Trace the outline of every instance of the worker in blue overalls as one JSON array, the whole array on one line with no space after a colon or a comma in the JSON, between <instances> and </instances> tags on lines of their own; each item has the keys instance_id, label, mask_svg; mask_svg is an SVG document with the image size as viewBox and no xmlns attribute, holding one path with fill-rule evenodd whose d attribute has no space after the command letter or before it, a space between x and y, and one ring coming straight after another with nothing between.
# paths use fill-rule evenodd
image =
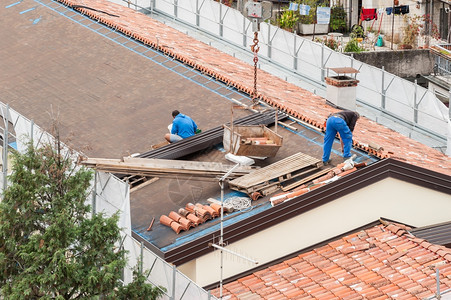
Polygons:
<instances>
[{"instance_id":1,"label":"worker in blue overalls","mask_svg":"<svg viewBox=\"0 0 451 300\"><path fill-rule=\"evenodd\" d=\"M194 135L198 130L196 123L188 116L181 114L177 109L172 112L173 121L170 127L170 134L166 134L165 137L166 140L171 143L176 142Z\"/></svg>"},{"instance_id":2,"label":"worker in blue overalls","mask_svg":"<svg viewBox=\"0 0 451 300\"><path fill-rule=\"evenodd\" d=\"M360 116L357 112L345 110L330 115L326 122L326 131L324 139L323 151L323 155L322 160L325 165L330 162L330 155L332 147L335 137L338 132L340 136L344 160L348 160L351 156L352 138L352 133L355 127L355 125Z\"/></svg>"}]
</instances>

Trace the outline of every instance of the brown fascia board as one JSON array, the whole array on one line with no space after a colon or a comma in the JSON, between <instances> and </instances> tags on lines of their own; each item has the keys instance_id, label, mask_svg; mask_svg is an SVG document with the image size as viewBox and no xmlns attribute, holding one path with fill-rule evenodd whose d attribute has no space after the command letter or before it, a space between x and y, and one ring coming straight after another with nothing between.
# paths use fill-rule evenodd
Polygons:
<instances>
[{"instance_id":1,"label":"brown fascia board","mask_svg":"<svg viewBox=\"0 0 451 300\"><path fill-rule=\"evenodd\" d=\"M451 194L451 177L445 174L439 173L389 158L379 161L346 176L337 181L333 182L302 195L298 197L294 200L285 202L251 217L247 218L227 227L224 236L224 243L232 243L291 218L372 184L386 178L394 178L420 186L439 191L447 194ZM219 230L193 241L172 249L164 253L165 260L176 265L180 265L213 251L213 247L209 247L208 243L217 240L220 235Z\"/></svg>"}]
</instances>

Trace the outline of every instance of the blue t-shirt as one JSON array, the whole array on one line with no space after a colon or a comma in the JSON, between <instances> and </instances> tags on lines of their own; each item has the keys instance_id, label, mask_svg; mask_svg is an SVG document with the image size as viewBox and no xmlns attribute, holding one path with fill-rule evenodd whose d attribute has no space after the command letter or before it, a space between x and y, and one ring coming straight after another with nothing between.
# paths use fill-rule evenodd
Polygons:
<instances>
[{"instance_id":1,"label":"blue t-shirt","mask_svg":"<svg viewBox=\"0 0 451 300\"><path fill-rule=\"evenodd\" d=\"M181 137L186 138L194 135L197 129L197 126L195 122L188 116L187 116L180 113L174 118L172 125L171 134L176 134Z\"/></svg>"}]
</instances>

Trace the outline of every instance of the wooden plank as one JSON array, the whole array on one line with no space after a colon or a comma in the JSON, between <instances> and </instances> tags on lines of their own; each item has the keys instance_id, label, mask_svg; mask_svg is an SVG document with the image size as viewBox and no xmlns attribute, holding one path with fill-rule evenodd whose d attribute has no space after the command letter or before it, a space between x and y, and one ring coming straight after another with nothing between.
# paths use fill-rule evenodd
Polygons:
<instances>
[{"instance_id":1,"label":"wooden plank","mask_svg":"<svg viewBox=\"0 0 451 300\"><path fill-rule=\"evenodd\" d=\"M155 182L159 180L159 178L158 177L154 177L150 179L141 184L140 184L137 186L130 189L130 193L132 193L138 190Z\"/></svg>"},{"instance_id":2,"label":"wooden plank","mask_svg":"<svg viewBox=\"0 0 451 300\"><path fill-rule=\"evenodd\" d=\"M290 124L287 124L283 122L280 121L277 123L288 128L294 131L298 131L298 128L297 128L291 125L296 122L290 122Z\"/></svg>"},{"instance_id":3,"label":"wooden plank","mask_svg":"<svg viewBox=\"0 0 451 300\"><path fill-rule=\"evenodd\" d=\"M111 163L113 164L118 163L122 161L121 159L113 159L95 158L88 158L79 162L81 163L79 164L88 165L107 164Z\"/></svg>"},{"instance_id":4,"label":"wooden plank","mask_svg":"<svg viewBox=\"0 0 451 300\"><path fill-rule=\"evenodd\" d=\"M287 191L292 189L296 187L319 177L329 172L333 168L328 168L324 170L322 170L302 179L291 184L286 186L282 187L282 191Z\"/></svg>"},{"instance_id":5,"label":"wooden plank","mask_svg":"<svg viewBox=\"0 0 451 300\"><path fill-rule=\"evenodd\" d=\"M172 175L172 177L180 175L194 176L207 177L212 177L221 176L225 174L221 172L205 172L201 171L183 170L179 170L167 169L169 170L161 169L128 169L112 167L106 167L99 167L95 169L113 173L124 174L133 174L137 175L137 174L145 176L155 176L155 174L163 174ZM233 173L229 175L233 177L242 176L242 174L237 173Z\"/></svg>"},{"instance_id":6,"label":"wooden plank","mask_svg":"<svg viewBox=\"0 0 451 300\"><path fill-rule=\"evenodd\" d=\"M82 164L101 170L121 174L146 174L146 176L153 176L161 174L172 174L172 177L184 174L184 175L210 177L222 176L235 166L233 165L226 165L221 163L211 162L186 161L164 160L157 159L135 158L127 157L122 161L118 159L100 159L94 158L81 162ZM256 169L256 167L242 166L238 166L231 175L233 177L245 175Z\"/></svg>"},{"instance_id":7,"label":"wooden plank","mask_svg":"<svg viewBox=\"0 0 451 300\"><path fill-rule=\"evenodd\" d=\"M247 188L251 187L263 182L274 179L287 174L292 173L303 168L314 165L318 164L320 160L307 155L302 153L297 153L293 155L263 168L254 171L249 174L233 180L229 182L229 185L238 187Z\"/></svg>"},{"instance_id":8,"label":"wooden plank","mask_svg":"<svg viewBox=\"0 0 451 300\"><path fill-rule=\"evenodd\" d=\"M235 166L232 164L226 164L215 162L192 161L180 160L154 159L126 157L125 157L124 158L124 165L135 166L141 166L147 168L163 168L186 169L204 171L202 170L209 171L227 172ZM257 169L256 167L246 166L240 166L234 170L238 172L246 172Z\"/></svg>"}]
</instances>

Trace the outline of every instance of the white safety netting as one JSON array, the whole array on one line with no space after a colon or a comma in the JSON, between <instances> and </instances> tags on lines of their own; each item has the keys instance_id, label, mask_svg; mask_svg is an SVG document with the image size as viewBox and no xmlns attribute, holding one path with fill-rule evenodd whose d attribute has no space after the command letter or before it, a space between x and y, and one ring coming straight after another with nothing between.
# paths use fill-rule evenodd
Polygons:
<instances>
[{"instance_id":1,"label":"white safety netting","mask_svg":"<svg viewBox=\"0 0 451 300\"><path fill-rule=\"evenodd\" d=\"M118 212L122 238L121 245L128 253L128 262L123 274L123 280L127 285L132 279L132 270L141 262L141 269L147 277L148 281L156 286L164 287L166 291L162 299L216 299L203 289L197 285L171 265L147 248L133 237L131 231L130 200L130 194L129 185L111 174L97 171L92 181L92 195L87 201L93 208L95 213L104 212L108 217ZM0 113L4 121L9 120L8 132L7 134L11 141L15 141L17 145L17 150L21 152L26 150L26 143L31 140L36 147L44 143L53 143L54 137L14 110L0 102ZM66 147L63 155L70 155L74 162L80 154ZM1 173L0 182L3 183L3 177L5 173ZM5 133L5 127L2 132Z\"/></svg>"},{"instance_id":2,"label":"white safety netting","mask_svg":"<svg viewBox=\"0 0 451 300\"><path fill-rule=\"evenodd\" d=\"M261 23L259 35L259 55L271 60L271 61L307 78L324 85L324 79L328 68L341 67L352 67L360 71L357 76L359 82L357 89L357 99L416 125L430 131L445 140L447 136L448 109L436 96L433 92L406 80L386 72L380 69L355 60L351 57L332 50L318 43L281 29L268 23ZM165 14L215 36L239 47L249 50L253 40L252 23L242 15L239 11L211 0L137 0L131 1L109 0L136 9L143 9Z\"/></svg>"}]
</instances>

